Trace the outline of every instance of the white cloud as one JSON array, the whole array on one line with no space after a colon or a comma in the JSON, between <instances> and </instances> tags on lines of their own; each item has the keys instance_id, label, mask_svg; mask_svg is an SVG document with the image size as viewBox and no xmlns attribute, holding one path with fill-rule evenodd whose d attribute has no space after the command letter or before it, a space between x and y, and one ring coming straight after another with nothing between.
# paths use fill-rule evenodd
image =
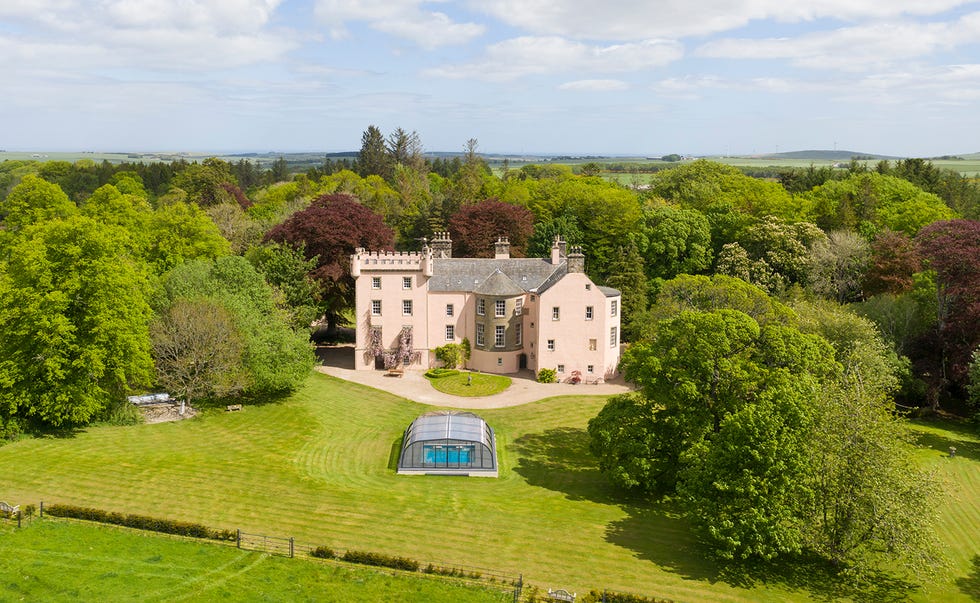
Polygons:
<instances>
[{"instance_id":1,"label":"white cloud","mask_svg":"<svg viewBox=\"0 0 980 603\"><path fill-rule=\"evenodd\" d=\"M713 58L746 59L788 59L803 67L855 71L865 71L929 55L938 51L948 50L960 45L974 43L980 36L980 13L973 13L953 22L914 23L909 21L880 23L842 28L830 31L812 33L795 38L739 39L723 39L707 43L696 50L695 55Z\"/></svg>"},{"instance_id":2,"label":"white cloud","mask_svg":"<svg viewBox=\"0 0 980 603\"><path fill-rule=\"evenodd\" d=\"M37 68L98 70L116 68L174 70L207 70L236 67L275 60L296 46L298 42L288 32L268 30L268 23L281 0L104 0L95 4L74 0L16 0L0 8L0 17L5 16L18 26L10 28L1 43L10 67L22 72Z\"/></svg>"},{"instance_id":3,"label":"white cloud","mask_svg":"<svg viewBox=\"0 0 980 603\"><path fill-rule=\"evenodd\" d=\"M538 74L562 73L570 71L590 73L607 73L636 71L665 65L683 57L683 47L677 42L661 40L648 40L637 43L597 46L589 45L552 36L548 37L523 37L506 40L488 47L482 59L467 64L443 66L425 71L428 75L457 79L469 78L500 81Z\"/></svg>"},{"instance_id":4,"label":"white cloud","mask_svg":"<svg viewBox=\"0 0 980 603\"><path fill-rule=\"evenodd\" d=\"M621 91L629 89L629 84L621 80L613 79L589 79L567 82L562 84L557 87L561 90L595 92Z\"/></svg>"},{"instance_id":5,"label":"white cloud","mask_svg":"<svg viewBox=\"0 0 980 603\"><path fill-rule=\"evenodd\" d=\"M583 0L469 0L473 10L481 10L510 25L537 35L555 35L581 39L606 40L635 40L663 37L676 38L717 33L732 30L758 20L793 22L811 21L823 18L853 21L870 18L878 19L896 18L905 15L935 15L971 3L975 0L751 0L608 0L604 2Z\"/></svg>"},{"instance_id":6,"label":"white cloud","mask_svg":"<svg viewBox=\"0 0 980 603\"><path fill-rule=\"evenodd\" d=\"M818 80L772 77L738 79L712 75L666 78L650 87L657 95L688 100L697 99L714 90L747 93L770 93L784 95L796 94L860 106L905 104L917 107L954 104L963 105L980 100L980 63L947 66L921 67L865 75L847 74L827 80Z\"/></svg>"},{"instance_id":7,"label":"white cloud","mask_svg":"<svg viewBox=\"0 0 980 603\"><path fill-rule=\"evenodd\" d=\"M463 44L483 34L485 30L484 25L473 23L458 23L442 12L425 10L422 6L425 0L318 0L314 8L317 19L328 27L335 38L347 37L346 23L354 21L365 22L374 29L412 41L423 48L430 49L442 46Z\"/></svg>"}]
</instances>

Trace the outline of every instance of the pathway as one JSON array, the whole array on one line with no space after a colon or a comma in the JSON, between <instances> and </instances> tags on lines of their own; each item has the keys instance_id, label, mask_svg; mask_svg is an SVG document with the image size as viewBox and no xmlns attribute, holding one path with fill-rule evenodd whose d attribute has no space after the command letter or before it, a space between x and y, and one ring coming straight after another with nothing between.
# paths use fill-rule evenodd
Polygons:
<instances>
[{"instance_id":1,"label":"pathway","mask_svg":"<svg viewBox=\"0 0 980 603\"><path fill-rule=\"evenodd\" d=\"M387 377L384 371L368 370L353 370L353 350L348 347L318 348L318 354L323 364L317 366L316 370L338 378L383 390L414 401L435 406L465 409L484 409L501 408L520 405L550 397L564 395L613 395L632 391L621 377L602 384L582 384L574 385L567 383L544 384L534 381L530 371L508 375L512 380L512 384L507 390L494 395L482 397L463 397L446 394L435 390L419 370L406 370L403 377Z\"/></svg>"}]
</instances>

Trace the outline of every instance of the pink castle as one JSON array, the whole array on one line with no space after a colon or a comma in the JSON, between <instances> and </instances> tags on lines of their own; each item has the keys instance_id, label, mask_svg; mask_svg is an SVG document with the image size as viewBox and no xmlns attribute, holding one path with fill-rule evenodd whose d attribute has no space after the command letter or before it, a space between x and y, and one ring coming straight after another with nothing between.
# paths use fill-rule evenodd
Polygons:
<instances>
[{"instance_id":1,"label":"pink castle","mask_svg":"<svg viewBox=\"0 0 980 603\"><path fill-rule=\"evenodd\" d=\"M434 353L436 347L468 339L472 348L468 368L491 373L513 373L527 369L535 372L543 368L556 369L559 380L599 381L614 376L620 357L619 341L621 297L619 290L595 285L584 272L585 258L579 247L568 248L560 238L555 239L549 258L511 258L507 238L497 239L494 258L453 258L450 235L442 231L419 252L370 252L358 248L350 261L356 284L356 334L355 367L361 370L384 369L396 366L424 370L439 365Z\"/></svg>"}]
</instances>

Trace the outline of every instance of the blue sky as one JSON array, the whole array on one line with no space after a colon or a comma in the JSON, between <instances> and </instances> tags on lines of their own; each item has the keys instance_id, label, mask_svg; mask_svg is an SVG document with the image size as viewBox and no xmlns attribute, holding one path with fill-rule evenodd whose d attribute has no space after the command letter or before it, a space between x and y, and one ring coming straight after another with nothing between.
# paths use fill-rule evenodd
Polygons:
<instances>
[{"instance_id":1,"label":"blue sky","mask_svg":"<svg viewBox=\"0 0 980 603\"><path fill-rule=\"evenodd\" d=\"M0 5L0 150L176 151L338 151L359 149L361 133L372 123L386 133L398 127L418 132L427 151L458 151L472 137L486 153L630 154L739 154L831 148L907 156L980 152L980 0L199 0L1 0Z\"/></svg>"}]
</instances>

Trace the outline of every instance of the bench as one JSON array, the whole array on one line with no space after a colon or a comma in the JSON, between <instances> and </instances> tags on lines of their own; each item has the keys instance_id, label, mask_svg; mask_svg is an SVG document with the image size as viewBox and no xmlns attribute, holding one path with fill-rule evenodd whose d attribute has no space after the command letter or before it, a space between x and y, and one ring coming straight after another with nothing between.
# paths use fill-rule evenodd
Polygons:
<instances>
[{"instance_id":1,"label":"bench","mask_svg":"<svg viewBox=\"0 0 980 603\"><path fill-rule=\"evenodd\" d=\"M400 368L387 369L386 376L393 377L402 377L404 374L404 369Z\"/></svg>"},{"instance_id":2,"label":"bench","mask_svg":"<svg viewBox=\"0 0 980 603\"><path fill-rule=\"evenodd\" d=\"M229 405L225 408L228 412L241 411L243 407L242 406L241 404L232 404L234 405Z\"/></svg>"}]
</instances>

